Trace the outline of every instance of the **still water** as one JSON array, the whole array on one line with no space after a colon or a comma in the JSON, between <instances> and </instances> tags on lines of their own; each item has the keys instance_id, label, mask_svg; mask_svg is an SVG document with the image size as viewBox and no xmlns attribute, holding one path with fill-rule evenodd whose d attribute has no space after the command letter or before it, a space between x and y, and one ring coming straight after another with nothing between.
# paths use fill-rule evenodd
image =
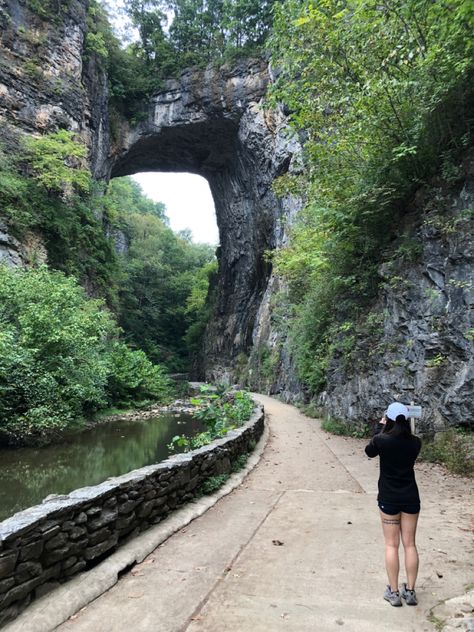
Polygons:
<instances>
[{"instance_id":1,"label":"still water","mask_svg":"<svg viewBox=\"0 0 474 632\"><path fill-rule=\"evenodd\" d=\"M106 423L68 437L60 444L37 448L23 448L12 450L0 449L0 521L21 510L39 503L50 494L64 494L81 487L98 484L112 476L117 476L138 468L165 460L171 453L167 445L176 434L184 434L189 437L202 430L200 422L189 415L163 414L156 418L136 421L131 420Z\"/></svg>"}]
</instances>

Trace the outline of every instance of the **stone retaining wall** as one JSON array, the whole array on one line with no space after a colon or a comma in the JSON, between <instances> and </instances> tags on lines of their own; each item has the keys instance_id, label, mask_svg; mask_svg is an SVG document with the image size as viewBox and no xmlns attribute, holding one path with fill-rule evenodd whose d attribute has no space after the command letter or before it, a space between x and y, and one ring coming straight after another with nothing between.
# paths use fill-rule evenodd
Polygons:
<instances>
[{"instance_id":1,"label":"stone retaining wall","mask_svg":"<svg viewBox=\"0 0 474 632\"><path fill-rule=\"evenodd\" d=\"M38 598L79 572L90 568L115 551L119 546L147 528L160 522L176 508L193 499L203 482L212 476L230 472L234 461L242 454L251 451L263 432L264 424L263 408L258 408L249 422L240 428L229 432L225 437L193 452L174 456L158 464L145 467L121 476L109 479L100 485L78 489L65 496L55 496L39 505L23 511L0 523L0 625L17 616L34 598Z\"/></svg>"}]
</instances>

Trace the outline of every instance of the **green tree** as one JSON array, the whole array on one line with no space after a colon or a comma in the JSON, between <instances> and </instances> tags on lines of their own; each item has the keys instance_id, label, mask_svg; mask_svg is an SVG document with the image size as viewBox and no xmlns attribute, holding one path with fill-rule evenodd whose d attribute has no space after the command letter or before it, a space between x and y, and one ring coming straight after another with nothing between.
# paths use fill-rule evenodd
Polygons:
<instances>
[{"instance_id":1,"label":"green tree","mask_svg":"<svg viewBox=\"0 0 474 632\"><path fill-rule=\"evenodd\" d=\"M196 298L193 303L196 308L190 309L188 303L198 286L202 295L206 296L209 275L205 271L209 263L215 260L212 246L192 244L190 235L186 231L176 234L167 226L164 205L152 201L144 195L139 186L129 178L118 178L111 182L104 200L109 220L127 236L128 250L121 256L122 276L119 285L119 321L130 344L145 351L153 361L165 364L170 370L179 371L188 369L193 354L198 352L209 313ZM186 332L193 327L195 332L192 344L189 348Z\"/></svg>"},{"instance_id":2,"label":"green tree","mask_svg":"<svg viewBox=\"0 0 474 632\"><path fill-rule=\"evenodd\" d=\"M172 3L174 15L169 33L171 44L179 55L182 67L187 65L204 64L216 58L219 59L225 46L226 36L223 9L224 4L223 0L211 0L206 2L193 0L177 0Z\"/></svg>"},{"instance_id":3,"label":"green tree","mask_svg":"<svg viewBox=\"0 0 474 632\"><path fill-rule=\"evenodd\" d=\"M105 198L105 206L111 219L117 219L121 211L124 215L131 214L149 215L159 219L166 224L169 222L166 216L166 207L164 203L160 202L155 202L143 194L143 191L138 183L131 178L127 177L113 179L109 184Z\"/></svg>"},{"instance_id":4,"label":"green tree","mask_svg":"<svg viewBox=\"0 0 474 632\"><path fill-rule=\"evenodd\" d=\"M308 184L305 193L308 203L291 231L290 245L274 255L276 270L288 279L293 310L293 346L301 376L313 392L322 388L331 357L347 351L355 332L339 330L337 323L362 320L378 286L377 267L412 193L439 169L443 170L470 144L472 137L473 70L472 41L474 6L469 0L431 2L427 0L322 0L318 3L288 0L275 6L275 22L270 47L278 77L273 93L273 103L284 102L295 127L304 130Z\"/></svg>"},{"instance_id":5,"label":"green tree","mask_svg":"<svg viewBox=\"0 0 474 632\"><path fill-rule=\"evenodd\" d=\"M45 188L49 191L62 192L70 192L74 190L83 191L88 191L91 184L91 178L89 170L84 166L87 155L87 150L85 146L74 139L72 132L62 129L43 136L37 137L31 136L26 139L25 143L27 154L26 158L31 166L34 178Z\"/></svg>"},{"instance_id":6,"label":"green tree","mask_svg":"<svg viewBox=\"0 0 474 632\"><path fill-rule=\"evenodd\" d=\"M130 248L125 261L126 280L120 292L120 322L131 342L143 349L154 361L163 363L173 370L184 370L189 361L189 355L185 342L184 336L193 319L193 314L187 311L187 301L195 283L195 275L213 256L213 248L206 246L196 246L176 235L157 218L147 215L134 214L127 218Z\"/></svg>"},{"instance_id":7,"label":"green tree","mask_svg":"<svg viewBox=\"0 0 474 632\"><path fill-rule=\"evenodd\" d=\"M162 368L152 365L142 352L128 350L119 339L119 330L113 317L102 301L87 298L84 291L73 278L43 267L29 270L12 270L0 265L0 431L19 440L27 436L50 436L52 432L62 430L75 421L113 403L152 399L159 402L169 397L169 385Z\"/></svg>"},{"instance_id":8,"label":"green tree","mask_svg":"<svg viewBox=\"0 0 474 632\"><path fill-rule=\"evenodd\" d=\"M254 53L258 53L261 49L270 31L273 19L273 10L274 0L224 0L223 14L224 14L223 20L227 33L227 54L231 52L241 51L241 54Z\"/></svg>"},{"instance_id":9,"label":"green tree","mask_svg":"<svg viewBox=\"0 0 474 632\"><path fill-rule=\"evenodd\" d=\"M140 39L138 44L131 44L130 52L145 62L145 73L154 72L160 79L174 73L178 65L177 58L164 29L167 23L166 9L169 8L169 4L160 0L124 0L125 10L133 25L138 31Z\"/></svg>"}]
</instances>

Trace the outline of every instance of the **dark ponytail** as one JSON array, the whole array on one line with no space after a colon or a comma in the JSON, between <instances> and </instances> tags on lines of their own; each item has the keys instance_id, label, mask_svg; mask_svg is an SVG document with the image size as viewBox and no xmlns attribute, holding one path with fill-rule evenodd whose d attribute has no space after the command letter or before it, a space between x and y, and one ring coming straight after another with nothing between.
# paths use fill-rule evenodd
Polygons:
<instances>
[{"instance_id":1,"label":"dark ponytail","mask_svg":"<svg viewBox=\"0 0 474 632\"><path fill-rule=\"evenodd\" d=\"M411 427L409 422L404 415L398 415L395 421L388 419L383 431L384 434L393 438L398 438L407 439L412 436Z\"/></svg>"}]
</instances>

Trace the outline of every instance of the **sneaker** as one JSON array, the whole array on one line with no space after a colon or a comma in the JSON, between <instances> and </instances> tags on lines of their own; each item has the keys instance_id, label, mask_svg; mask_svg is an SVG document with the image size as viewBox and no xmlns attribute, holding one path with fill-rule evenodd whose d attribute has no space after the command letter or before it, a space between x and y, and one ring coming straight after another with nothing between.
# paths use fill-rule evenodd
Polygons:
<instances>
[{"instance_id":1,"label":"sneaker","mask_svg":"<svg viewBox=\"0 0 474 632\"><path fill-rule=\"evenodd\" d=\"M407 589L406 584L405 582L403 585L402 583L401 593L401 597L405 600L407 605L412 605L414 606L418 604L415 590L411 590Z\"/></svg>"},{"instance_id":2,"label":"sneaker","mask_svg":"<svg viewBox=\"0 0 474 632\"><path fill-rule=\"evenodd\" d=\"M392 593L390 586L387 586L383 597L386 600L393 606L397 607L402 606L402 602L398 591L393 591Z\"/></svg>"}]
</instances>

